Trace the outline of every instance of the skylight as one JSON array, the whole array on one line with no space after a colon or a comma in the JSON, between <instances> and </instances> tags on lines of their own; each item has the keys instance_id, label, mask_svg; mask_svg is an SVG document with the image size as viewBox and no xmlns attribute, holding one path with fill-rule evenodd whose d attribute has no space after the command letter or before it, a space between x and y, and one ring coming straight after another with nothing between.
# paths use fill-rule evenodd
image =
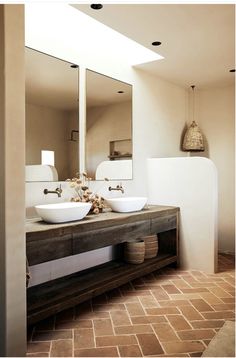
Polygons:
<instances>
[{"instance_id":1,"label":"skylight","mask_svg":"<svg viewBox=\"0 0 236 358\"><path fill-rule=\"evenodd\" d=\"M46 50L46 47L51 47L50 53L53 54L52 43L56 53L56 48L61 47L68 51L75 56L75 59L84 61L91 56L94 58L94 54L96 54L96 58L100 59L105 58L109 61L117 61L117 63L126 64L131 66L144 63L158 60L164 57L130 39L125 36L76 9L68 4L62 3L32 3L25 4L25 20L26 26L25 31L26 45L30 47L35 47L36 41L40 51ZM69 48L69 46L73 46L73 49Z\"/></svg>"}]
</instances>

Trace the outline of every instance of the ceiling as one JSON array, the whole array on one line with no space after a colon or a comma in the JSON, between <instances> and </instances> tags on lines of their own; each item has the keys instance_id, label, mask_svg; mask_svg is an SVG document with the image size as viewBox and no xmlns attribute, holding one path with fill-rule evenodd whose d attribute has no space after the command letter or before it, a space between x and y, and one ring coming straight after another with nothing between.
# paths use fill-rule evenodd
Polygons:
<instances>
[{"instance_id":1,"label":"ceiling","mask_svg":"<svg viewBox=\"0 0 236 358\"><path fill-rule=\"evenodd\" d=\"M206 88L214 86L226 86L234 83L234 74L228 71L236 66L234 57L235 49L234 5L226 4L132 4L104 4L103 9L99 10L92 10L89 4L82 5L71 5L126 36L163 56L163 60L155 61L136 66L147 72L182 86L187 87L194 84L199 88ZM161 46L154 47L150 44L154 41L162 41Z\"/></svg>"}]
</instances>

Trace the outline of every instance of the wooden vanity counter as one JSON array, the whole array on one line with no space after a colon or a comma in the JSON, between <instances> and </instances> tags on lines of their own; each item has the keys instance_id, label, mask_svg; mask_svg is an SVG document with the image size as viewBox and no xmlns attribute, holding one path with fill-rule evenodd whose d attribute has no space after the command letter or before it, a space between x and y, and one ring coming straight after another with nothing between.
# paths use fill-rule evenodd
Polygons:
<instances>
[{"instance_id":1,"label":"wooden vanity counter","mask_svg":"<svg viewBox=\"0 0 236 358\"><path fill-rule=\"evenodd\" d=\"M178 218L179 208L168 206L150 206L142 211L127 213L115 213L108 209L103 213L96 215L88 215L82 220L68 223L56 224L48 224L38 219L28 219L26 223L26 248L28 261L30 266L49 261L113 245L117 245L122 248L122 243L144 236L158 234L158 241L159 249L158 254L155 258L145 260L143 264L135 265L126 263L122 260L122 256L113 261L32 287L27 289L28 313L28 323L34 323L49 316L125 283L129 281L172 263L178 263Z\"/></svg>"}]
</instances>

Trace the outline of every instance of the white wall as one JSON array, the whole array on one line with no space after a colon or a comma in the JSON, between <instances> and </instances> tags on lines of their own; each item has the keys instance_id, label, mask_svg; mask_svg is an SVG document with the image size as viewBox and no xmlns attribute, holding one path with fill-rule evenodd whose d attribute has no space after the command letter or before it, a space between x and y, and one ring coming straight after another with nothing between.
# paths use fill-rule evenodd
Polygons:
<instances>
[{"instance_id":1,"label":"white wall","mask_svg":"<svg viewBox=\"0 0 236 358\"><path fill-rule=\"evenodd\" d=\"M200 90L197 92L196 115L196 119L206 139L206 152L200 154L209 158L215 163L218 172L219 194L219 229L219 251L228 252L234 252L235 248L235 191L234 187L235 183L235 117L234 103L235 99L234 86L230 86L219 88L213 88L205 90Z\"/></svg>"}]
</instances>

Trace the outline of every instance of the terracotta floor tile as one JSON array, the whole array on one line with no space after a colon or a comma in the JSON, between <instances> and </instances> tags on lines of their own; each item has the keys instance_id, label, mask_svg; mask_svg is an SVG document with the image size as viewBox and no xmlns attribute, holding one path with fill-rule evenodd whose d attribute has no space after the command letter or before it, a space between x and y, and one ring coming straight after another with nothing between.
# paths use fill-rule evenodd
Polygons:
<instances>
[{"instance_id":1,"label":"terracotta floor tile","mask_svg":"<svg viewBox=\"0 0 236 358\"><path fill-rule=\"evenodd\" d=\"M175 307L159 307L161 308L157 307L159 308L154 308L146 309L147 314L150 315L159 315L174 314L178 314L179 312L177 308Z\"/></svg>"},{"instance_id":2,"label":"terracotta floor tile","mask_svg":"<svg viewBox=\"0 0 236 358\"><path fill-rule=\"evenodd\" d=\"M218 286L226 291L233 291L234 289L234 285L232 285L226 282L218 282L217 285Z\"/></svg>"},{"instance_id":3,"label":"terracotta floor tile","mask_svg":"<svg viewBox=\"0 0 236 358\"><path fill-rule=\"evenodd\" d=\"M216 304L218 304L222 303L222 300L215 296L213 293L209 292L203 292L205 293L200 293L201 298L205 300L209 305Z\"/></svg>"},{"instance_id":4,"label":"terracotta floor tile","mask_svg":"<svg viewBox=\"0 0 236 358\"><path fill-rule=\"evenodd\" d=\"M162 285L162 288L169 294L177 294L182 292L180 291L179 290L176 286L169 284L171 285Z\"/></svg>"},{"instance_id":5,"label":"terracotta floor tile","mask_svg":"<svg viewBox=\"0 0 236 358\"><path fill-rule=\"evenodd\" d=\"M231 303L235 304L235 299L232 297L228 298L221 298L221 300L225 303Z\"/></svg>"},{"instance_id":6,"label":"terracotta floor tile","mask_svg":"<svg viewBox=\"0 0 236 358\"><path fill-rule=\"evenodd\" d=\"M139 342L140 347L141 345L142 353L145 355L151 355L162 354L164 353L162 348L158 340L155 335L156 334L137 334L137 338Z\"/></svg>"},{"instance_id":7,"label":"terracotta floor tile","mask_svg":"<svg viewBox=\"0 0 236 358\"><path fill-rule=\"evenodd\" d=\"M99 348L81 349L76 349L74 352L74 356L77 357L117 357L119 356L118 352L117 347L102 347L104 348Z\"/></svg>"},{"instance_id":8,"label":"terracotta floor tile","mask_svg":"<svg viewBox=\"0 0 236 358\"><path fill-rule=\"evenodd\" d=\"M190 301L195 308L200 312L204 312L213 311L213 308L202 299L194 299L190 300Z\"/></svg>"},{"instance_id":9,"label":"terracotta floor tile","mask_svg":"<svg viewBox=\"0 0 236 358\"><path fill-rule=\"evenodd\" d=\"M47 353L51 350L50 349L51 342L36 342L34 343L28 343L27 346L27 352L30 353Z\"/></svg>"},{"instance_id":10,"label":"terracotta floor tile","mask_svg":"<svg viewBox=\"0 0 236 358\"><path fill-rule=\"evenodd\" d=\"M54 355L61 356L72 355L83 357L98 357L133 356L152 355L165 357L200 356L211 339L205 337L213 337L223 325L226 320L234 321L234 277L233 260L228 256L220 255L219 274L207 274L195 270L191 271L185 271L169 267L154 272L114 290L58 314L33 326L28 328L28 356L40 357ZM75 351L71 353L72 343ZM101 346L96 347L96 343Z\"/></svg>"},{"instance_id":11,"label":"terracotta floor tile","mask_svg":"<svg viewBox=\"0 0 236 358\"><path fill-rule=\"evenodd\" d=\"M174 329L177 330L184 330L191 329L191 327L188 322L187 322L183 316L179 315L168 315L166 316L169 321Z\"/></svg>"},{"instance_id":12,"label":"terracotta floor tile","mask_svg":"<svg viewBox=\"0 0 236 358\"><path fill-rule=\"evenodd\" d=\"M234 310L235 306L235 304L234 303L228 304L223 303L219 304L213 305L212 306L215 311L231 310Z\"/></svg>"},{"instance_id":13,"label":"terracotta floor tile","mask_svg":"<svg viewBox=\"0 0 236 358\"><path fill-rule=\"evenodd\" d=\"M132 324L131 323L130 319L126 311L111 311L111 318L114 326L128 325Z\"/></svg>"},{"instance_id":14,"label":"terracotta floor tile","mask_svg":"<svg viewBox=\"0 0 236 358\"><path fill-rule=\"evenodd\" d=\"M158 316L153 315L150 315L146 316L137 316L131 317L132 324L146 324L151 323L149 324L156 323L162 323L167 322L166 318L162 315Z\"/></svg>"},{"instance_id":15,"label":"terracotta floor tile","mask_svg":"<svg viewBox=\"0 0 236 358\"><path fill-rule=\"evenodd\" d=\"M225 322L224 320L204 320L202 321L191 321L191 325L196 329L207 328L219 328L223 326Z\"/></svg>"},{"instance_id":16,"label":"terracotta floor tile","mask_svg":"<svg viewBox=\"0 0 236 358\"><path fill-rule=\"evenodd\" d=\"M151 290L151 291L153 295L158 301L161 300L166 300L170 299L170 298L166 292L164 291L162 287L156 287L156 288Z\"/></svg>"},{"instance_id":17,"label":"terracotta floor tile","mask_svg":"<svg viewBox=\"0 0 236 358\"><path fill-rule=\"evenodd\" d=\"M188 294L171 294L170 297L171 299L175 300L179 299L184 300L199 299L202 297L200 297L200 293L190 293Z\"/></svg>"},{"instance_id":18,"label":"terracotta floor tile","mask_svg":"<svg viewBox=\"0 0 236 358\"><path fill-rule=\"evenodd\" d=\"M180 310L185 317L188 321L198 320L202 320L204 319L203 317L194 307L190 306L183 306L185 307L180 307Z\"/></svg>"},{"instance_id":19,"label":"terracotta floor tile","mask_svg":"<svg viewBox=\"0 0 236 358\"><path fill-rule=\"evenodd\" d=\"M95 347L95 342L94 338L93 329L86 329L82 328L80 329L75 329L74 332L74 349L88 348L92 348Z\"/></svg>"},{"instance_id":20,"label":"terracotta floor tile","mask_svg":"<svg viewBox=\"0 0 236 358\"><path fill-rule=\"evenodd\" d=\"M186 288L190 288L190 286L187 282L182 279L175 279L171 281L173 282L172 283L179 289Z\"/></svg>"},{"instance_id":21,"label":"terracotta floor tile","mask_svg":"<svg viewBox=\"0 0 236 358\"><path fill-rule=\"evenodd\" d=\"M223 311L217 312L213 311L215 312L206 312L202 313L205 318L208 319L225 319L234 318L235 316L234 312L232 311Z\"/></svg>"},{"instance_id":22,"label":"terracotta floor tile","mask_svg":"<svg viewBox=\"0 0 236 358\"><path fill-rule=\"evenodd\" d=\"M201 357L202 356L202 352L192 352L194 353L190 353L189 356L192 357Z\"/></svg>"},{"instance_id":23,"label":"terracotta floor tile","mask_svg":"<svg viewBox=\"0 0 236 358\"><path fill-rule=\"evenodd\" d=\"M120 310L124 310L126 309L124 304L122 304L116 303L118 304L94 304L93 307L93 312L102 312L106 311L110 312L108 311Z\"/></svg>"},{"instance_id":24,"label":"terracotta floor tile","mask_svg":"<svg viewBox=\"0 0 236 358\"><path fill-rule=\"evenodd\" d=\"M201 288L183 288L180 290L184 293L198 293L205 292L209 292L209 290L207 288L203 287Z\"/></svg>"},{"instance_id":25,"label":"terracotta floor tile","mask_svg":"<svg viewBox=\"0 0 236 358\"><path fill-rule=\"evenodd\" d=\"M34 332L32 337L32 341L49 341L61 339L72 339L72 330L61 330L59 331L40 331Z\"/></svg>"},{"instance_id":26,"label":"terracotta floor tile","mask_svg":"<svg viewBox=\"0 0 236 358\"><path fill-rule=\"evenodd\" d=\"M171 324L165 323L161 323L159 324L154 324L152 325L155 332L160 342L176 341L179 339L175 332L170 325Z\"/></svg>"},{"instance_id":27,"label":"terracotta floor tile","mask_svg":"<svg viewBox=\"0 0 236 358\"><path fill-rule=\"evenodd\" d=\"M139 303L128 303L125 305L128 311L130 316L137 316L144 315L145 313L143 309L141 304Z\"/></svg>"},{"instance_id":28,"label":"terracotta floor tile","mask_svg":"<svg viewBox=\"0 0 236 358\"><path fill-rule=\"evenodd\" d=\"M198 329L194 330L182 331L177 332L177 333L181 340L196 340L211 339L214 337L215 333L212 329Z\"/></svg>"},{"instance_id":29,"label":"terracotta floor tile","mask_svg":"<svg viewBox=\"0 0 236 358\"><path fill-rule=\"evenodd\" d=\"M50 354L51 357L72 357L73 354L72 349L72 340L58 340L56 341L52 341L52 344Z\"/></svg>"},{"instance_id":30,"label":"terracotta floor tile","mask_svg":"<svg viewBox=\"0 0 236 358\"><path fill-rule=\"evenodd\" d=\"M226 291L219 287L213 287L208 289L219 298L226 297L231 297L230 293L226 292Z\"/></svg>"},{"instance_id":31,"label":"terracotta floor tile","mask_svg":"<svg viewBox=\"0 0 236 358\"><path fill-rule=\"evenodd\" d=\"M138 345L130 345L128 346L119 346L118 349L119 347L120 356L123 357L142 357L142 354Z\"/></svg>"},{"instance_id":32,"label":"terracotta floor tile","mask_svg":"<svg viewBox=\"0 0 236 358\"><path fill-rule=\"evenodd\" d=\"M140 296L140 301L143 307L146 308L151 308L158 307L158 303L156 299L152 296L142 296L141 298Z\"/></svg>"},{"instance_id":33,"label":"terracotta floor tile","mask_svg":"<svg viewBox=\"0 0 236 358\"><path fill-rule=\"evenodd\" d=\"M183 300L179 299L181 300L175 300L161 301L159 302L160 306L167 307L175 307L190 306L190 302L187 300Z\"/></svg>"},{"instance_id":34,"label":"terracotta floor tile","mask_svg":"<svg viewBox=\"0 0 236 358\"><path fill-rule=\"evenodd\" d=\"M114 335L113 330L112 324L110 319L101 319L99 320L94 320L94 328L95 336L101 336Z\"/></svg>"},{"instance_id":35,"label":"terracotta floor tile","mask_svg":"<svg viewBox=\"0 0 236 358\"><path fill-rule=\"evenodd\" d=\"M153 333L153 331L151 325L149 324L141 325L143 324L139 324L137 325L119 326L118 326L114 328L115 332L116 335L131 334L148 333Z\"/></svg>"},{"instance_id":36,"label":"terracotta floor tile","mask_svg":"<svg viewBox=\"0 0 236 358\"><path fill-rule=\"evenodd\" d=\"M135 335L120 335L118 336L110 336L96 337L96 343L97 347L112 346L131 345L136 345L137 343L137 341Z\"/></svg>"},{"instance_id":37,"label":"terracotta floor tile","mask_svg":"<svg viewBox=\"0 0 236 358\"><path fill-rule=\"evenodd\" d=\"M162 343L164 350L168 353L177 353L175 354L181 353L200 352L204 351L205 347L202 342L193 342L183 341L185 342L177 341L176 342L172 342Z\"/></svg>"},{"instance_id":38,"label":"terracotta floor tile","mask_svg":"<svg viewBox=\"0 0 236 358\"><path fill-rule=\"evenodd\" d=\"M49 357L49 353L44 353L40 352L38 353L27 353L26 356L29 357Z\"/></svg>"},{"instance_id":39,"label":"terracotta floor tile","mask_svg":"<svg viewBox=\"0 0 236 358\"><path fill-rule=\"evenodd\" d=\"M65 321L61 321L57 323L56 324L55 328L56 330L67 329L86 328L92 328L92 320L81 320L77 319L75 320Z\"/></svg>"}]
</instances>

